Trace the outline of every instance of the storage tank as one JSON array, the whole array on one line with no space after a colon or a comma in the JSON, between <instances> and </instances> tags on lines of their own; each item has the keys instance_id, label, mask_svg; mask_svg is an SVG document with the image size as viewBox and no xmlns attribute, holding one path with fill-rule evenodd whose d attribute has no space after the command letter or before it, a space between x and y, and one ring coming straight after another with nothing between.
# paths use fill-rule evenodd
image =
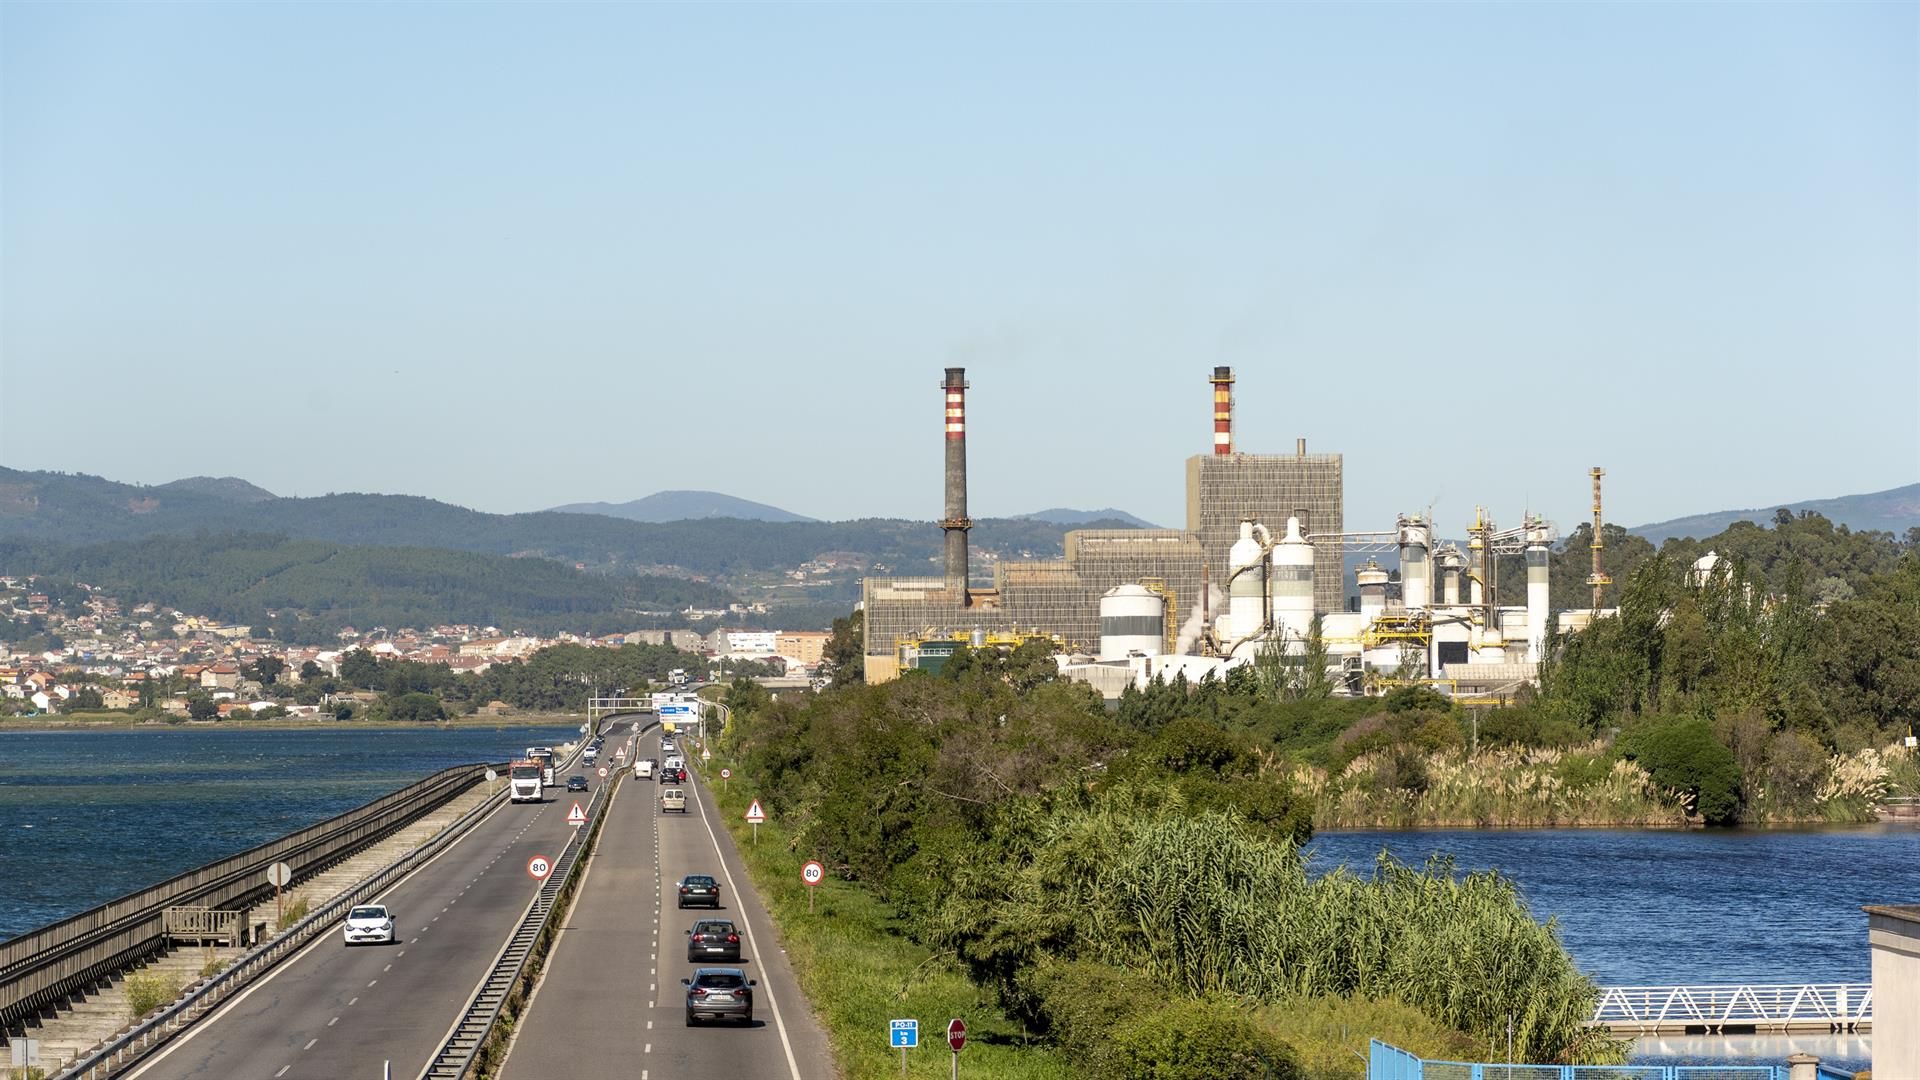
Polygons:
<instances>
[{"instance_id":1,"label":"storage tank","mask_svg":"<svg viewBox=\"0 0 1920 1080\"><path fill-rule=\"evenodd\" d=\"M1474 632L1474 642L1475 662L1486 664L1504 663L1506 658L1503 638L1499 630L1476 626Z\"/></svg>"},{"instance_id":2,"label":"storage tank","mask_svg":"<svg viewBox=\"0 0 1920 1080\"><path fill-rule=\"evenodd\" d=\"M1303 537L1299 517L1289 516L1285 533L1272 550L1269 587L1272 595L1272 627L1284 636L1287 652L1295 654L1301 653L1311 631L1314 614L1314 547Z\"/></svg>"},{"instance_id":3,"label":"storage tank","mask_svg":"<svg viewBox=\"0 0 1920 1080\"><path fill-rule=\"evenodd\" d=\"M1228 558L1230 579L1229 600L1230 638L1222 641L1223 647L1230 641L1241 642L1235 649L1236 654L1257 649L1257 643L1249 640L1265 626L1266 598L1262 545L1255 537L1255 522L1243 519L1240 526L1240 537L1230 548Z\"/></svg>"},{"instance_id":4,"label":"storage tank","mask_svg":"<svg viewBox=\"0 0 1920 1080\"><path fill-rule=\"evenodd\" d=\"M1550 532L1539 518L1529 520L1526 534L1527 542L1525 553L1527 576L1527 661L1538 662L1543 658L1548 619L1550 590L1548 568Z\"/></svg>"},{"instance_id":5,"label":"storage tank","mask_svg":"<svg viewBox=\"0 0 1920 1080\"><path fill-rule=\"evenodd\" d=\"M1464 557L1457 547L1448 544L1433 557L1441 580L1441 606L1458 606L1460 602L1460 580L1465 561Z\"/></svg>"},{"instance_id":6,"label":"storage tank","mask_svg":"<svg viewBox=\"0 0 1920 1080\"><path fill-rule=\"evenodd\" d=\"M1146 656L1159 655L1163 650L1166 621L1166 605L1164 597L1138 584L1124 583L1108 591L1102 596L1099 606L1101 632L1099 654L1100 660L1121 660L1136 652Z\"/></svg>"},{"instance_id":7,"label":"storage tank","mask_svg":"<svg viewBox=\"0 0 1920 1080\"><path fill-rule=\"evenodd\" d=\"M1431 570L1429 560L1431 541L1431 528L1419 515L1403 516L1397 522L1403 604L1409 610L1423 610L1432 606Z\"/></svg>"},{"instance_id":8,"label":"storage tank","mask_svg":"<svg viewBox=\"0 0 1920 1080\"><path fill-rule=\"evenodd\" d=\"M1368 563L1356 569L1356 582L1360 596L1360 612L1365 623L1370 624L1384 612L1389 573L1370 557Z\"/></svg>"}]
</instances>

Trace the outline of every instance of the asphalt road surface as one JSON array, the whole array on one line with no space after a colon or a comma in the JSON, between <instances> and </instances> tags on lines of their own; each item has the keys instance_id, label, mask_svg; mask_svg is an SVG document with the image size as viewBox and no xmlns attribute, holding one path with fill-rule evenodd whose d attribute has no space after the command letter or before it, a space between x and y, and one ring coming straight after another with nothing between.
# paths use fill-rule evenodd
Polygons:
<instances>
[{"instance_id":1,"label":"asphalt road surface","mask_svg":"<svg viewBox=\"0 0 1920 1080\"><path fill-rule=\"evenodd\" d=\"M525 869L533 855L556 857L571 829L564 819L575 798L556 786L541 805L504 803L451 847L374 901L388 906L395 918L395 944L345 947L337 925L129 1075L144 1080L357 1080L378 1080L389 1061L394 1078L416 1078L436 1052L533 899L539 885Z\"/></svg>"},{"instance_id":2,"label":"asphalt road surface","mask_svg":"<svg viewBox=\"0 0 1920 1080\"><path fill-rule=\"evenodd\" d=\"M560 935L530 1008L524 1015L504 1071L504 1080L587 1080L615 1076L651 1080L708 1076L728 1080L821 1080L835 1076L827 1038L800 994L774 929L704 786L689 778L688 814L660 812L657 781L627 779L616 793L576 904ZM686 931L697 919L728 918L742 931L742 961L737 965L756 981L753 1024L725 1021L686 1026L682 979L698 965L686 961ZM688 873L710 874L722 885L721 910L677 909L677 881ZM657 734L651 733L640 742L642 756L659 757Z\"/></svg>"}]
</instances>

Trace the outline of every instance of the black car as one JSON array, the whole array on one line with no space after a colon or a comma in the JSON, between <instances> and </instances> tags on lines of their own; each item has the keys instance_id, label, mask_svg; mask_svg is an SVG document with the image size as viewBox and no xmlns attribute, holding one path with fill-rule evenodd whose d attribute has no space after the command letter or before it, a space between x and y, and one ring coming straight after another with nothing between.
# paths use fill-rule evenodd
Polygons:
<instances>
[{"instance_id":1,"label":"black car","mask_svg":"<svg viewBox=\"0 0 1920 1080\"><path fill-rule=\"evenodd\" d=\"M732 922L724 920L699 920L688 931L688 961L717 960L740 961L740 934Z\"/></svg>"},{"instance_id":2,"label":"black car","mask_svg":"<svg viewBox=\"0 0 1920 1080\"><path fill-rule=\"evenodd\" d=\"M716 879L708 875L687 875L678 882L677 906L682 909L692 906L705 906L720 909L720 887Z\"/></svg>"},{"instance_id":3,"label":"black car","mask_svg":"<svg viewBox=\"0 0 1920 1080\"><path fill-rule=\"evenodd\" d=\"M570 792L585 792L589 790L587 778L583 775L576 775L569 777L566 786L566 790Z\"/></svg>"},{"instance_id":4,"label":"black car","mask_svg":"<svg viewBox=\"0 0 1920 1080\"><path fill-rule=\"evenodd\" d=\"M664 767L660 771L660 783L684 784L687 776L687 771L683 768Z\"/></svg>"},{"instance_id":5,"label":"black car","mask_svg":"<svg viewBox=\"0 0 1920 1080\"><path fill-rule=\"evenodd\" d=\"M752 1024L752 987L757 985L756 980L747 978L740 968L699 968L688 978L680 980L686 987L686 1025L692 1026L706 1018L736 1018L748 1024Z\"/></svg>"}]
</instances>

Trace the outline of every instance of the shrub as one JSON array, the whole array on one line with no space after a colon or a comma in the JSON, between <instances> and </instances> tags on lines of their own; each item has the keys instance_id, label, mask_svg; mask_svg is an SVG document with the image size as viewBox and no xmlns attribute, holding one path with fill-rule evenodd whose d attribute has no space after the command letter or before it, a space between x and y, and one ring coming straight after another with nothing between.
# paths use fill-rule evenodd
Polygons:
<instances>
[{"instance_id":1,"label":"shrub","mask_svg":"<svg viewBox=\"0 0 1920 1080\"><path fill-rule=\"evenodd\" d=\"M1485 1044L1449 1028L1408 1004L1388 999L1318 997L1291 1000L1283 1005L1261 1007L1254 1018L1292 1047L1304 1071L1317 1080L1362 1080L1366 1072L1365 1052L1371 1036L1430 1060L1472 1060L1485 1051Z\"/></svg>"},{"instance_id":2,"label":"shrub","mask_svg":"<svg viewBox=\"0 0 1920 1080\"><path fill-rule=\"evenodd\" d=\"M135 1020L139 1020L157 1009L178 999L182 991L182 985L178 975L162 972L144 972L131 975L127 978L125 986L131 1017Z\"/></svg>"},{"instance_id":3,"label":"shrub","mask_svg":"<svg viewBox=\"0 0 1920 1080\"><path fill-rule=\"evenodd\" d=\"M308 915L310 910L309 900L304 896L285 905L282 913L277 920L275 928L276 932L283 931L296 924Z\"/></svg>"},{"instance_id":4,"label":"shrub","mask_svg":"<svg viewBox=\"0 0 1920 1080\"><path fill-rule=\"evenodd\" d=\"M1121 1025L1113 1034L1112 1054L1089 1074L1114 1080L1305 1080L1305 1075L1290 1047L1227 1000L1179 1001Z\"/></svg>"},{"instance_id":5,"label":"shrub","mask_svg":"<svg viewBox=\"0 0 1920 1080\"><path fill-rule=\"evenodd\" d=\"M1740 812L1740 770L1731 750L1716 739L1709 723L1700 719L1653 721L1629 734L1624 743L1625 755L1646 768L1657 785L1690 795L1696 813L1709 824L1732 824Z\"/></svg>"}]
</instances>

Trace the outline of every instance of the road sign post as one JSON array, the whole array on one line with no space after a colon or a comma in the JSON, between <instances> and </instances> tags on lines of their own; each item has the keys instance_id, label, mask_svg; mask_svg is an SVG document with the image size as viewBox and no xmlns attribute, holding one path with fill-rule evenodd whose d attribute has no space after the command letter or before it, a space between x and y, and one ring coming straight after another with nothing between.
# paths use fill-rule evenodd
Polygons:
<instances>
[{"instance_id":1,"label":"road sign post","mask_svg":"<svg viewBox=\"0 0 1920 1080\"><path fill-rule=\"evenodd\" d=\"M817 861L809 860L803 866L801 875L804 884L808 886L809 914L813 914L814 906L814 889L824 880L824 866Z\"/></svg>"},{"instance_id":2,"label":"road sign post","mask_svg":"<svg viewBox=\"0 0 1920 1080\"><path fill-rule=\"evenodd\" d=\"M283 887L290 884L292 873L291 868L286 862L277 862L268 867L267 878L275 888L276 906L276 931L280 922L284 920Z\"/></svg>"},{"instance_id":3,"label":"road sign post","mask_svg":"<svg viewBox=\"0 0 1920 1080\"><path fill-rule=\"evenodd\" d=\"M947 1040L952 1052L950 1076L953 1080L957 1080L957 1066L959 1054L966 1041L966 1026L961 1018L952 1018L947 1027Z\"/></svg>"},{"instance_id":4,"label":"road sign post","mask_svg":"<svg viewBox=\"0 0 1920 1080\"><path fill-rule=\"evenodd\" d=\"M527 866L527 872L537 882L543 882L552 871L552 863L545 855L536 855L529 859Z\"/></svg>"},{"instance_id":5,"label":"road sign post","mask_svg":"<svg viewBox=\"0 0 1920 1080\"><path fill-rule=\"evenodd\" d=\"M757 826L766 819L767 815L757 797L751 803L745 814L745 819L753 826L753 845L757 846Z\"/></svg>"},{"instance_id":6,"label":"road sign post","mask_svg":"<svg viewBox=\"0 0 1920 1080\"><path fill-rule=\"evenodd\" d=\"M723 767L720 772L720 776L723 782L723 792L728 786L727 781L730 780L731 772L730 768Z\"/></svg>"},{"instance_id":7,"label":"road sign post","mask_svg":"<svg viewBox=\"0 0 1920 1080\"><path fill-rule=\"evenodd\" d=\"M889 1029L890 1045L901 1050L901 1071L904 1077L907 1073L907 1051L918 1046L918 1019L891 1019Z\"/></svg>"},{"instance_id":8,"label":"road sign post","mask_svg":"<svg viewBox=\"0 0 1920 1080\"><path fill-rule=\"evenodd\" d=\"M497 771L490 768L485 773L485 779L488 784L488 793L490 797L493 794L494 788L493 786L498 777Z\"/></svg>"},{"instance_id":9,"label":"road sign post","mask_svg":"<svg viewBox=\"0 0 1920 1080\"><path fill-rule=\"evenodd\" d=\"M574 801L568 813L566 819L569 824L576 828L584 824L586 820L586 813L580 802Z\"/></svg>"}]
</instances>

